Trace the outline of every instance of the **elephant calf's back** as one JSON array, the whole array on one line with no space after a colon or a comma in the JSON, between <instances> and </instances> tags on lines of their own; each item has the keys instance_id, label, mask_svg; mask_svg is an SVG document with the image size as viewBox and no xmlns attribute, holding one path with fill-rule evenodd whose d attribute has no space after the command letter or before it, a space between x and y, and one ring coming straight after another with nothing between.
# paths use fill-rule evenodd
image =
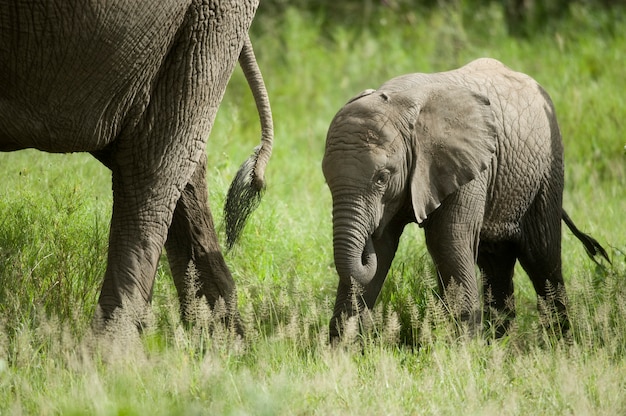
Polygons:
<instances>
[{"instance_id":1,"label":"elephant calf's back","mask_svg":"<svg viewBox=\"0 0 626 416\"><path fill-rule=\"evenodd\" d=\"M552 101L543 88L532 78L524 74L513 71L496 60L490 59L482 59L471 63L459 70L468 86L488 97L495 117L498 140L496 154L490 174L490 196L486 208L483 232L483 237L489 239L515 238L519 235L524 217L538 196L542 197L548 192L554 194L556 209L560 210L563 181L563 146Z\"/></svg>"}]
</instances>

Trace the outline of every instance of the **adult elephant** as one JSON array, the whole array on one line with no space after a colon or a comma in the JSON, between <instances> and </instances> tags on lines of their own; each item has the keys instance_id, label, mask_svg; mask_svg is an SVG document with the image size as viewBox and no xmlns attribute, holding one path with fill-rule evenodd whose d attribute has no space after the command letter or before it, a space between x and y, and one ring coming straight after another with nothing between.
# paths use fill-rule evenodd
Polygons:
<instances>
[{"instance_id":1,"label":"adult elephant","mask_svg":"<svg viewBox=\"0 0 626 416\"><path fill-rule=\"evenodd\" d=\"M263 130L261 144L240 171L231 188L228 198L229 207L236 207L227 216L230 244L234 241L243 221L241 213L248 214L264 185L264 172L271 150L273 135L271 112L265 87L254 56L248 33L259 0L151 0L77 1L55 2L39 0L13 1L1 0L0 5L0 151L10 151L31 148L49 152L90 152L112 171L113 202L107 266L95 320L106 325L119 314L124 322L141 323L142 315L151 300L157 262L165 245L183 311L197 298L205 298L212 307L220 298L225 300L231 314L236 315L235 284L221 253L207 200L206 165L206 143L218 108L235 65L239 60L255 97Z\"/></svg>"},{"instance_id":2,"label":"adult elephant","mask_svg":"<svg viewBox=\"0 0 626 416\"><path fill-rule=\"evenodd\" d=\"M394 257L400 236L406 224L417 221L424 230L427 246L437 270L440 289L457 316L475 331L482 320L479 287L475 273L476 262L484 275L484 311L495 311L506 318L496 331L501 335L514 315L513 280L514 265L518 259L532 281L543 313L552 316L565 332L569 326L561 266L561 218L566 222L591 253L607 254L597 242L577 229L562 208L563 176L563 148L553 104L545 91L530 77L511 70L494 59L479 59L457 70L433 74L411 74L392 79L376 90L367 90L352 99L336 115L329 128L322 168L333 198L333 228L335 265L340 278L334 312L330 327L331 339L340 336L343 319L373 307ZM449 297L454 291L454 303Z\"/></svg>"}]
</instances>

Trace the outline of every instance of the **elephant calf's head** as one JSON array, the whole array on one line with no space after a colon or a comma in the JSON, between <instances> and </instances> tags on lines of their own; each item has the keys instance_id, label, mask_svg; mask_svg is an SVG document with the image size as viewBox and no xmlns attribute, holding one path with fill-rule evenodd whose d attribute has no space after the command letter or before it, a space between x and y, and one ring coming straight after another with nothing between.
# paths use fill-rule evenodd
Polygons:
<instances>
[{"instance_id":1,"label":"elephant calf's head","mask_svg":"<svg viewBox=\"0 0 626 416\"><path fill-rule=\"evenodd\" d=\"M374 241L381 237L390 221L400 213L421 223L450 194L464 184L472 180L487 167L495 149L495 134L488 100L463 88L437 84L398 90L365 91L346 104L334 118L329 128L322 168L333 199L333 227L335 264L341 279L353 279L366 286L377 271L377 256ZM404 213L401 208L412 206L412 212Z\"/></svg>"}]
</instances>

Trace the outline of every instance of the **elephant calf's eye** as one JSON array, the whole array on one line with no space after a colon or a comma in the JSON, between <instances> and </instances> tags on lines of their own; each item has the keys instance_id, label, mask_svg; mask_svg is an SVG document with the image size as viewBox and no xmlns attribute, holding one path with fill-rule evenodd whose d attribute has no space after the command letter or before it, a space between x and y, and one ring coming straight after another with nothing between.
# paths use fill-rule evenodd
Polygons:
<instances>
[{"instance_id":1,"label":"elephant calf's eye","mask_svg":"<svg viewBox=\"0 0 626 416\"><path fill-rule=\"evenodd\" d=\"M386 185L388 183L390 176L390 172L386 170L384 170L376 173L374 177L374 184L381 187Z\"/></svg>"}]
</instances>

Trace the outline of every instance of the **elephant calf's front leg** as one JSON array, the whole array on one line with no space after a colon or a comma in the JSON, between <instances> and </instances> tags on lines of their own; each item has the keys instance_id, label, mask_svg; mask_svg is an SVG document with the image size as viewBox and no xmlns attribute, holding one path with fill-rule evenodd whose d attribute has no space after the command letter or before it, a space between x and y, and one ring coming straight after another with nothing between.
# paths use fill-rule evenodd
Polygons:
<instances>
[{"instance_id":1,"label":"elephant calf's front leg","mask_svg":"<svg viewBox=\"0 0 626 416\"><path fill-rule=\"evenodd\" d=\"M424 227L427 246L438 272L438 284L445 302L452 316L467 326L471 335L478 335L482 329L482 315L479 300L478 283L475 268L478 252L479 237L484 207L484 199L472 196L483 194L467 187L449 197L429 218ZM479 182L474 186L481 186Z\"/></svg>"},{"instance_id":2,"label":"elephant calf's front leg","mask_svg":"<svg viewBox=\"0 0 626 416\"><path fill-rule=\"evenodd\" d=\"M342 278L339 283L334 311L330 324L330 338L333 343L350 330L346 325L350 326L349 321L351 317L359 317L359 327L368 317L364 315L374 307L392 263L394 257L398 247L399 241L406 223L400 220L393 220L380 237L373 239L374 248L377 258L377 271L368 285L364 287L355 281L347 282Z\"/></svg>"},{"instance_id":3,"label":"elephant calf's front leg","mask_svg":"<svg viewBox=\"0 0 626 416\"><path fill-rule=\"evenodd\" d=\"M340 280L337 290L337 294L332 317L330 321L329 330L329 335L331 344L335 344L342 339L349 339L358 334L360 330L360 315L366 308L363 298L363 287L355 282L347 283L342 280Z\"/></svg>"}]
</instances>

